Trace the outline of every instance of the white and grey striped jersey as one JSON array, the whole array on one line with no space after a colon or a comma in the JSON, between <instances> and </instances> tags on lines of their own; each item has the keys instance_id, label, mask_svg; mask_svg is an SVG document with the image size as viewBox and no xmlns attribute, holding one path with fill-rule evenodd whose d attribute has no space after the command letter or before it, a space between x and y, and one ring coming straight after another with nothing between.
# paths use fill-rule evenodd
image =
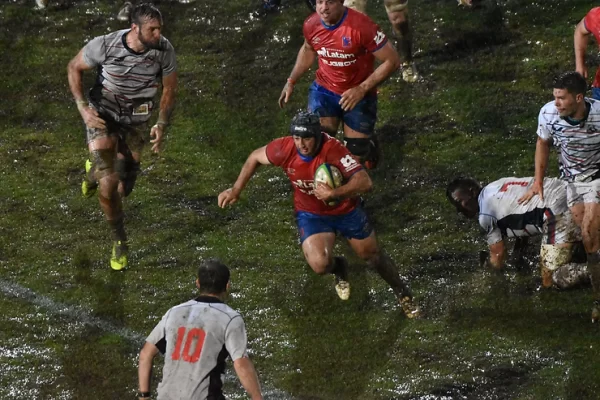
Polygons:
<instances>
[{"instance_id":1,"label":"white and grey striped jersey","mask_svg":"<svg viewBox=\"0 0 600 400\"><path fill-rule=\"evenodd\" d=\"M247 338L244 321L239 313L212 296L202 296L169 309L145 341L155 345L165 356L162 381L158 386L158 400L171 400L190 399L199 400L223 398L221 376L224 372L226 359L229 354L234 361L246 355Z\"/></svg>"},{"instance_id":2,"label":"white and grey striped jersey","mask_svg":"<svg viewBox=\"0 0 600 400\"><path fill-rule=\"evenodd\" d=\"M519 178L511 177L494 181L483 188L479 196L479 223L487 235L487 243L491 245L502 241L504 237L515 237L534 236L542 234L544 222L549 219L554 221L554 216L568 211L566 196L566 183L556 178L544 178L544 201L539 196L535 196L526 204L519 204L517 200L528 191L533 183L534 177Z\"/></svg>"},{"instance_id":3,"label":"white and grey striped jersey","mask_svg":"<svg viewBox=\"0 0 600 400\"><path fill-rule=\"evenodd\" d=\"M173 45L161 35L159 45L160 49L149 49L141 53L134 52L126 43L126 35L131 30L127 29L110 33L93 39L84 46L83 55L84 62L91 67L97 67L98 71L96 82L90 91L90 100L103 116L108 115L117 122L125 124L138 124L146 122L151 116L155 98L161 78L176 71L176 60Z\"/></svg>"},{"instance_id":4,"label":"white and grey striped jersey","mask_svg":"<svg viewBox=\"0 0 600 400\"><path fill-rule=\"evenodd\" d=\"M545 140L552 140L555 146L559 147L559 164L561 177L569 182L578 181L587 181L600 171L600 102L593 99L585 98L589 108L589 112L586 119L580 123L572 124L566 119L560 117L553 100L542 107L538 119L538 127L537 132L538 136Z\"/></svg>"}]
</instances>

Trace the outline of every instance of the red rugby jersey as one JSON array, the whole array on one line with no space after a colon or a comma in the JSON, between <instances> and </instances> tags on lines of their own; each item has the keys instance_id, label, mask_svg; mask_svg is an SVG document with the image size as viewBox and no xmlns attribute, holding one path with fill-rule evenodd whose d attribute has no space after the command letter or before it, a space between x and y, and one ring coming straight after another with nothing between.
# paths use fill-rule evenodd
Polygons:
<instances>
[{"instance_id":1,"label":"red rugby jersey","mask_svg":"<svg viewBox=\"0 0 600 400\"><path fill-rule=\"evenodd\" d=\"M333 92L339 94L362 83L374 70L374 57L372 53L378 50L387 43L387 37L379 27L368 16L347 7L342 18L335 26L325 25L316 12L312 14L305 20L303 27L303 33L306 40L318 54L318 68L316 74L316 83Z\"/></svg>"},{"instance_id":2,"label":"red rugby jersey","mask_svg":"<svg viewBox=\"0 0 600 400\"><path fill-rule=\"evenodd\" d=\"M598 44L600 45L600 7L596 7L591 9L584 18L584 24L587 30L593 34ZM598 68L593 82L593 87L600 87L600 68Z\"/></svg>"},{"instance_id":3,"label":"red rugby jersey","mask_svg":"<svg viewBox=\"0 0 600 400\"><path fill-rule=\"evenodd\" d=\"M337 167L343 175L345 182L355 173L363 169L362 165L356 161L343 144L336 139L324 134L321 151L315 157L304 157L299 154L294 143L292 135L276 139L269 143L266 148L267 157L272 164L281 167L289 178L294 190L294 208L296 212L301 211L324 215L338 215L345 214L353 210L358 202L358 198L346 198L334 206L330 206L315 197L313 190L315 170L323 163L328 163Z\"/></svg>"}]
</instances>

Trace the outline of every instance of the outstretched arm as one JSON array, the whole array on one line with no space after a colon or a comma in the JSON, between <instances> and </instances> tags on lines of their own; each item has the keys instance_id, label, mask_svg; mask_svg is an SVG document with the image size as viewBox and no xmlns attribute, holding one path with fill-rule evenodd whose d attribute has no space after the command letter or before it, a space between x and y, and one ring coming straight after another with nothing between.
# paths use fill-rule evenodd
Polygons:
<instances>
[{"instance_id":1,"label":"outstretched arm","mask_svg":"<svg viewBox=\"0 0 600 400\"><path fill-rule=\"evenodd\" d=\"M83 95L82 78L83 71L90 70L94 67L87 65L83 57L83 49L81 49L79 53L69 62L67 69L69 86L76 103L79 112L86 125L90 128L104 129L105 123L103 119L99 117L97 111L89 107L88 103Z\"/></svg>"},{"instance_id":2,"label":"outstretched arm","mask_svg":"<svg viewBox=\"0 0 600 400\"><path fill-rule=\"evenodd\" d=\"M223 208L230 204L235 203L239 198L239 196L257 169L261 165L269 165L271 164L266 154L266 145L253 151L249 156L244 164L236 181L233 187L221 192L218 197L218 203L219 207Z\"/></svg>"},{"instance_id":3,"label":"outstretched arm","mask_svg":"<svg viewBox=\"0 0 600 400\"><path fill-rule=\"evenodd\" d=\"M289 99L292 95L295 82L311 67L315 60L317 55L315 51L309 43L305 40L298 53L296 61L292 71L281 93L279 100L279 105L281 108L288 103Z\"/></svg>"},{"instance_id":4,"label":"outstretched arm","mask_svg":"<svg viewBox=\"0 0 600 400\"><path fill-rule=\"evenodd\" d=\"M233 362L236 373L242 385L250 396L252 400L263 400L260 385L257 374L252 362L248 357L241 357Z\"/></svg>"}]
</instances>

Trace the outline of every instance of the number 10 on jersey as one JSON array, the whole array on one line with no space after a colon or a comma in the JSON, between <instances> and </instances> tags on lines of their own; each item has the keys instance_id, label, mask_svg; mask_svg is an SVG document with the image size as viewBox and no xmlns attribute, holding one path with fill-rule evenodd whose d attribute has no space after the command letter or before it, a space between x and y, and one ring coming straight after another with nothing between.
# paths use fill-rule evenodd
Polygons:
<instances>
[{"instance_id":1,"label":"number 10 on jersey","mask_svg":"<svg viewBox=\"0 0 600 400\"><path fill-rule=\"evenodd\" d=\"M205 338L205 333L202 329L196 328L187 329L186 327L179 327L177 333L177 337L174 350L172 354L172 360L178 360L182 359L184 362L194 363L199 360ZM184 345L182 350L182 344Z\"/></svg>"}]
</instances>

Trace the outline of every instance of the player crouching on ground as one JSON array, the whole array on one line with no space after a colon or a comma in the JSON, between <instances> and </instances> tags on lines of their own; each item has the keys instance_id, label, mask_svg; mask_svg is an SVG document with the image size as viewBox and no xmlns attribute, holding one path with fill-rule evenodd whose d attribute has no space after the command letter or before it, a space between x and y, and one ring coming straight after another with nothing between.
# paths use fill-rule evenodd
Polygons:
<instances>
[{"instance_id":1,"label":"player crouching on ground","mask_svg":"<svg viewBox=\"0 0 600 400\"><path fill-rule=\"evenodd\" d=\"M575 242L581 241L581 233L574 221L567 205L565 183L558 179L544 178L544 199L536 197L526 204L519 204L518 200L528 191L533 182L532 176L525 178L504 178L491 183L482 188L478 182L469 178L455 178L448 186L446 192L449 201L456 207L457 211L469 218L478 218L481 226L486 233L490 252L489 257L485 263L496 269L503 268L507 255L505 244L505 237L527 237L543 234L540 256L540 266L543 286L565 289L590 281L586 265L571 262Z\"/></svg>"},{"instance_id":2,"label":"player crouching on ground","mask_svg":"<svg viewBox=\"0 0 600 400\"><path fill-rule=\"evenodd\" d=\"M312 269L319 275L334 274L336 281L336 290L340 299L347 300L350 294L350 286L347 279L347 263L344 257L333 257L333 249L337 231L348 240L355 253L373 269L390 285L407 317L412 318L418 316L419 311L413 304L411 292L398 273L392 260L380 250L375 233L359 203L358 196L371 190L373 184L368 174L339 141L322 132L318 115L306 112L300 112L293 118L290 129L291 136L276 139L268 144L253 151L246 161L233 187L222 192L218 197L218 205L223 208L236 202L248 182L260 165L276 165L283 169L293 185L296 219L305 258ZM322 163L327 163L338 168L343 177L343 184L335 189L323 184L314 185L314 177L317 169Z\"/></svg>"}]
</instances>

